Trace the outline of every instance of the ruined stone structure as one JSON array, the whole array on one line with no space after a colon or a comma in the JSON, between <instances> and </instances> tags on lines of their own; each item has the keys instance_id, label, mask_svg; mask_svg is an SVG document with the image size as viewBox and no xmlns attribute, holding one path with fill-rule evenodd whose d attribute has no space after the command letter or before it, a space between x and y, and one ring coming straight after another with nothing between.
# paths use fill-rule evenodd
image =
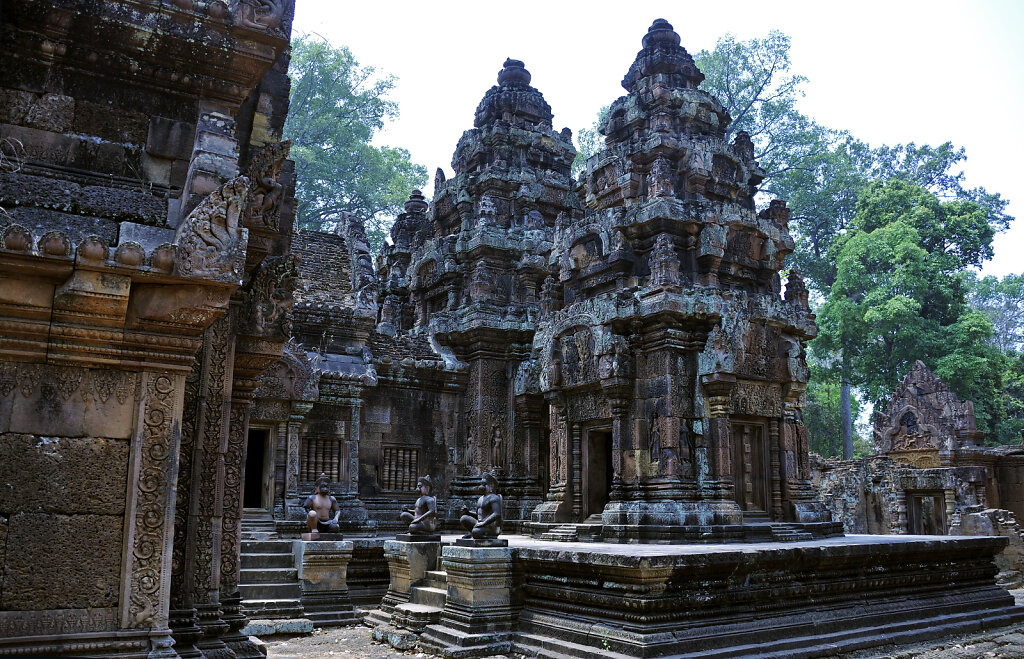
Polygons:
<instances>
[{"instance_id":1,"label":"ruined stone structure","mask_svg":"<svg viewBox=\"0 0 1024 659\"><path fill-rule=\"evenodd\" d=\"M989 509L1006 509L1005 518L1024 515L1024 450L1014 446L984 447L984 434L977 430L971 401L962 401L920 361L916 361L893 395L885 411L877 410L874 416L875 456L857 461L815 460L815 481L834 518L843 523L847 533L894 533L945 534L958 532L962 515Z\"/></svg>"},{"instance_id":2,"label":"ruined stone structure","mask_svg":"<svg viewBox=\"0 0 1024 659\"><path fill-rule=\"evenodd\" d=\"M297 274L289 250L293 177L281 133L287 108L287 53L292 9L289 0L161 3L123 0L99 3L19 1L4 3L0 38L5 59L0 86L0 480L0 652L143 656L260 656L239 630L243 625L238 594L240 496L252 395L261 371L278 361L290 330L287 318Z\"/></svg>"}]
</instances>

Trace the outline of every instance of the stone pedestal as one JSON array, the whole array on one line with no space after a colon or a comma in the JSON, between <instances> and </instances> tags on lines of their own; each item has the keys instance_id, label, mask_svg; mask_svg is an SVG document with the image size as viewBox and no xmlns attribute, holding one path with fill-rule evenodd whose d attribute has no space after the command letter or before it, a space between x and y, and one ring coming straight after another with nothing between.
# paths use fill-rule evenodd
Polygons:
<instances>
[{"instance_id":1,"label":"stone pedestal","mask_svg":"<svg viewBox=\"0 0 1024 659\"><path fill-rule=\"evenodd\" d=\"M396 540L384 542L385 558L388 564L390 579L389 587L378 609L368 616L368 621L376 625L390 625L395 606L410 602L411 587L426 579L428 571L436 570L441 550L440 542L410 542Z\"/></svg>"},{"instance_id":2,"label":"stone pedestal","mask_svg":"<svg viewBox=\"0 0 1024 659\"><path fill-rule=\"evenodd\" d=\"M300 541L293 542L301 591L301 602L306 618L318 626L338 626L358 623L360 619L350 602L347 583L347 567L353 553L353 543L349 541Z\"/></svg>"},{"instance_id":3,"label":"stone pedestal","mask_svg":"<svg viewBox=\"0 0 1024 659\"><path fill-rule=\"evenodd\" d=\"M447 597L440 624L428 626L420 638L422 644L441 653L444 657L461 657L484 656L510 651L514 619L512 600L512 552L508 547L476 547L448 546L443 549L442 562L447 575Z\"/></svg>"}]
</instances>

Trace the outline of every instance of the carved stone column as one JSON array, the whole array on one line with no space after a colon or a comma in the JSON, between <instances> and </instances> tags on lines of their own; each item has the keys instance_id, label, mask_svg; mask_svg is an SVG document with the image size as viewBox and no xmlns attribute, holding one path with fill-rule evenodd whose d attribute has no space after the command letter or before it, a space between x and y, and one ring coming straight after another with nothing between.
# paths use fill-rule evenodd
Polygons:
<instances>
[{"instance_id":1,"label":"carved stone column","mask_svg":"<svg viewBox=\"0 0 1024 659\"><path fill-rule=\"evenodd\" d=\"M731 410L730 395L736 380L735 376L727 373L716 373L702 376L709 427L706 432L708 443L706 458L710 480L705 482L701 489L704 498L730 498L734 496L733 470L733 441L730 414ZM698 454L704 449L698 448Z\"/></svg>"},{"instance_id":2,"label":"carved stone column","mask_svg":"<svg viewBox=\"0 0 1024 659\"><path fill-rule=\"evenodd\" d=\"M569 481L571 456L569 449L567 410L562 399L556 396L549 400L550 427L551 426L549 455L550 483L546 501L538 506L530 516L533 523L561 523L570 521L571 511L571 487Z\"/></svg>"},{"instance_id":3,"label":"carved stone column","mask_svg":"<svg viewBox=\"0 0 1024 659\"><path fill-rule=\"evenodd\" d=\"M229 628L224 621L219 596L225 465L224 454L229 427L230 401L235 340L231 332L231 320L226 314L207 331L200 354L202 376L196 402L196 434L191 482L186 549L185 587L189 589L203 636L196 645L205 657L221 657L229 659L234 656L220 638Z\"/></svg>"},{"instance_id":4,"label":"carved stone column","mask_svg":"<svg viewBox=\"0 0 1024 659\"><path fill-rule=\"evenodd\" d=\"M299 520L305 518L305 510L298 505L298 501L301 497L299 490L300 446L300 432L306 416L312 408L313 404L305 402L295 402L292 407L291 413L286 423L287 443L286 488L285 492L286 508L286 518ZM289 504L296 500L295 507Z\"/></svg>"},{"instance_id":5,"label":"carved stone column","mask_svg":"<svg viewBox=\"0 0 1024 659\"><path fill-rule=\"evenodd\" d=\"M776 521L783 521L782 493L782 477L780 463L780 432L778 419L770 419L768 424L770 459L770 479L772 519Z\"/></svg>"},{"instance_id":6,"label":"carved stone column","mask_svg":"<svg viewBox=\"0 0 1024 659\"><path fill-rule=\"evenodd\" d=\"M623 473L623 451L629 450L628 423L629 400L625 398L614 398L609 401L612 414L612 452L613 476L609 494L610 500L619 500L623 493L624 478Z\"/></svg>"}]
</instances>

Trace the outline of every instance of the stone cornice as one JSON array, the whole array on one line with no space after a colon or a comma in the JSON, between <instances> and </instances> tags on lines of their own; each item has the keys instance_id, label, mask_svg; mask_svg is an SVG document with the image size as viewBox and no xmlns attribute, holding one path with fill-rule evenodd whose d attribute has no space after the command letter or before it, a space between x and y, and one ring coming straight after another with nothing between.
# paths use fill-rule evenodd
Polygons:
<instances>
[{"instance_id":1,"label":"stone cornice","mask_svg":"<svg viewBox=\"0 0 1024 659\"><path fill-rule=\"evenodd\" d=\"M186 371L200 343L202 332L223 312L236 285L232 283L178 275L174 265L180 247L168 243L157 247L147 254L137 243L123 243L115 251L93 236L85 238L72 254L70 241L60 232L51 232L35 240L23 227L12 225L5 230L0 245L0 358L7 360L92 365L104 364L128 369L157 367Z\"/></svg>"}]
</instances>

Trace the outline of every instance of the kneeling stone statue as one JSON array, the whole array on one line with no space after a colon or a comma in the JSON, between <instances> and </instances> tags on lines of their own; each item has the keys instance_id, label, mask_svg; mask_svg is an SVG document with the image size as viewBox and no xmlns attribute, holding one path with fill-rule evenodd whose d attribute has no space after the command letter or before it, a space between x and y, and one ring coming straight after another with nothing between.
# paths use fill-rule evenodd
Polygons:
<instances>
[{"instance_id":1,"label":"kneeling stone statue","mask_svg":"<svg viewBox=\"0 0 1024 659\"><path fill-rule=\"evenodd\" d=\"M502 529L503 507L503 499L501 495L496 493L497 479L493 473L488 472L483 475L484 494L478 498L476 514L465 508L459 522L468 533L455 544L462 546L507 546L507 540L499 540L498 536Z\"/></svg>"},{"instance_id":2,"label":"kneeling stone statue","mask_svg":"<svg viewBox=\"0 0 1024 659\"><path fill-rule=\"evenodd\" d=\"M432 495L433 487L431 476L427 475L418 479L418 484L421 496L417 500L413 509L403 511L399 518L408 525L408 533L398 535L398 540L411 541L439 541L441 536L437 533L438 523L436 512L436 497Z\"/></svg>"}]
</instances>

